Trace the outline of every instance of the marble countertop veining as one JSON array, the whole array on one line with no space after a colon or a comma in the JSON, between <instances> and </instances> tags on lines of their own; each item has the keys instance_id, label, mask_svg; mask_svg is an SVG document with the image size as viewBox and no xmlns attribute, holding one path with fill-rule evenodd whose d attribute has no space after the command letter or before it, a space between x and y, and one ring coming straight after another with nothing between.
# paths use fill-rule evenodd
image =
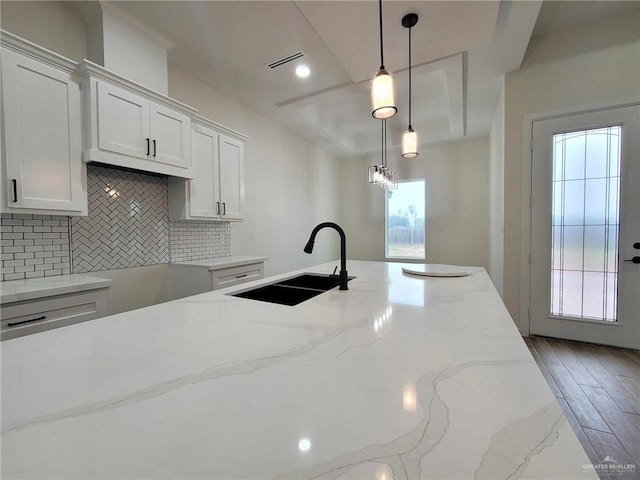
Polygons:
<instances>
[{"instance_id":1,"label":"marble countertop veining","mask_svg":"<svg viewBox=\"0 0 640 480\"><path fill-rule=\"evenodd\" d=\"M234 297L227 293L274 281L274 277L33 335L2 342L2 478L153 478L262 479L266 478L369 479L598 479L594 472L583 466L590 463L483 268L471 268L471 276L458 278L419 278L401 273L402 264L349 261L349 291L331 290L293 308ZM336 262L332 262L300 271L331 273ZM297 272L277 276L285 279Z\"/></svg>"},{"instance_id":2,"label":"marble countertop veining","mask_svg":"<svg viewBox=\"0 0 640 480\"><path fill-rule=\"evenodd\" d=\"M231 256L229 257L224 257L211 259L207 259L183 262L172 263L171 265L198 267L207 268L211 271L240 266L263 262L269 259L268 257L256 256Z\"/></svg>"},{"instance_id":3,"label":"marble countertop veining","mask_svg":"<svg viewBox=\"0 0 640 480\"><path fill-rule=\"evenodd\" d=\"M5 281L0 283L0 304L6 304L14 302L78 292L108 287L112 284L112 280L80 274L71 274L45 277Z\"/></svg>"}]
</instances>

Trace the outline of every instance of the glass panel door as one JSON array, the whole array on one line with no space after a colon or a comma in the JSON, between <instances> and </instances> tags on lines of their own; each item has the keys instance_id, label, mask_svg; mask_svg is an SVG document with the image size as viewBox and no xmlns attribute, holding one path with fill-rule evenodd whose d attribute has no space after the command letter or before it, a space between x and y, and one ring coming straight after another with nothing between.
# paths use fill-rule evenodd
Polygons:
<instances>
[{"instance_id":1,"label":"glass panel door","mask_svg":"<svg viewBox=\"0 0 640 480\"><path fill-rule=\"evenodd\" d=\"M631 106L533 122L532 162L530 333L535 334L640 349L640 265L632 261L635 255L640 261L640 251L634 250L640 241L640 184L639 131L640 106Z\"/></svg>"}]
</instances>

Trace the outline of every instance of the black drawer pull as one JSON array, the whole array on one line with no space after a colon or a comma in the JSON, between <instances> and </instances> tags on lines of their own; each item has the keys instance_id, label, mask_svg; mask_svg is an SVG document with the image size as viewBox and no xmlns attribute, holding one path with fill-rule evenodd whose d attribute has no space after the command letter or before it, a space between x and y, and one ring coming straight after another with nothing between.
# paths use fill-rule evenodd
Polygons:
<instances>
[{"instance_id":1,"label":"black drawer pull","mask_svg":"<svg viewBox=\"0 0 640 480\"><path fill-rule=\"evenodd\" d=\"M156 157L157 151L156 145L156 141L154 138L153 143L153 157Z\"/></svg>"},{"instance_id":2,"label":"black drawer pull","mask_svg":"<svg viewBox=\"0 0 640 480\"><path fill-rule=\"evenodd\" d=\"M17 194L17 181L16 179L12 179L13 200L13 203L15 203L18 201Z\"/></svg>"},{"instance_id":3,"label":"black drawer pull","mask_svg":"<svg viewBox=\"0 0 640 480\"><path fill-rule=\"evenodd\" d=\"M240 274L235 276L235 278L240 279L238 278L242 278L248 276L248 274L246 273L244 274Z\"/></svg>"},{"instance_id":4,"label":"black drawer pull","mask_svg":"<svg viewBox=\"0 0 640 480\"><path fill-rule=\"evenodd\" d=\"M9 327L17 326L20 325L34 322L47 319L46 318L46 316L41 316L36 318L17 322L10 322L6 325Z\"/></svg>"},{"instance_id":5,"label":"black drawer pull","mask_svg":"<svg viewBox=\"0 0 640 480\"><path fill-rule=\"evenodd\" d=\"M150 138L146 138L146 155L149 156L150 154Z\"/></svg>"},{"instance_id":6,"label":"black drawer pull","mask_svg":"<svg viewBox=\"0 0 640 480\"><path fill-rule=\"evenodd\" d=\"M224 202L222 203L223 207L223 211L222 215L226 215L226 202Z\"/></svg>"}]
</instances>

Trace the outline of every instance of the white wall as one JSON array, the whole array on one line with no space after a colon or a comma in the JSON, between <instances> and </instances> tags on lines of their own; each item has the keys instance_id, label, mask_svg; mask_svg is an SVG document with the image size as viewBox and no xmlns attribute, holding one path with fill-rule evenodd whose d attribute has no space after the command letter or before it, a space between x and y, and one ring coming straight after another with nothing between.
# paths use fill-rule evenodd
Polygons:
<instances>
[{"instance_id":1,"label":"white wall","mask_svg":"<svg viewBox=\"0 0 640 480\"><path fill-rule=\"evenodd\" d=\"M7 1L3 0L0 4L0 24L3 29L15 34L66 57L78 61L88 57L87 36L85 24L79 10L69 2L43 1Z\"/></svg>"},{"instance_id":2,"label":"white wall","mask_svg":"<svg viewBox=\"0 0 640 480\"><path fill-rule=\"evenodd\" d=\"M396 160L390 163L390 167L398 172L400 179L426 178L426 239L427 261L434 263L445 263L489 267L489 138L483 137L448 143L421 149L419 157L409 160ZM376 162L377 158L347 159L343 165L342 186L346 207L343 218L348 240L349 258L363 260L384 260L384 192L378 188L370 186L367 182L367 166Z\"/></svg>"},{"instance_id":3,"label":"white wall","mask_svg":"<svg viewBox=\"0 0 640 480\"><path fill-rule=\"evenodd\" d=\"M505 110L504 77L502 77L502 85L493 120L490 133L489 197L490 225L489 241L490 245L490 256L488 272L498 292L502 297L503 287L504 223L504 142Z\"/></svg>"},{"instance_id":4,"label":"white wall","mask_svg":"<svg viewBox=\"0 0 640 480\"><path fill-rule=\"evenodd\" d=\"M632 15L600 20L596 23L582 26L551 34L529 49L528 56L521 69L506 76L505 93L505 135L504 286L503 299L514 320L519 324L520 310L521 259L526 258L528 252L521 251L522 160L523 156L522 137L523 115L544 112L561 108L592 104L640 95L640 50L638 17Z\"/></svg>"}]
</instances>

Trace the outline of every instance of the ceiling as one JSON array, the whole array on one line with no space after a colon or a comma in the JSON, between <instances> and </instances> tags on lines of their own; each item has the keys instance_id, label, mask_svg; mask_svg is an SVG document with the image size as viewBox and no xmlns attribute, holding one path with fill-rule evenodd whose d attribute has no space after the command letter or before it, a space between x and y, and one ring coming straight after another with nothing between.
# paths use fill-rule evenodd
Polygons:
<instances>
[{"instance_id":1,"label":"ceiling","mask_svg":"<svg viewBox=\"0 0 640 480\"><path fill-rule=\"evenodd\" d=\"M537 38L543 37L554 31L571 27L614 15L633 14L637 15L640 8L640 2L636 1L592 1L594 0L580 1L573 0L571 1L550 1L544 2L534 29L532 37Z\"/></svg>"},{"instance_id":2,"label":"ceiling","mask_svg":"<svg viewBox=\"0 0 640 480\"><path fill-rule=\"evenodd\" d=\"M168 52L170 64L338 155L350 156L379 153L381 124L372 119L369 96L370 81L380 65L377 1L119 1L119 8L170 39L177 45ZM412 11L419 15L419 22L412 30L413 125L419 136L421 145L488 133L501 87L501 75L520 67L540 11L542 1L511 2L492 0L466 1L387 1L383 3L385 65L395 78L398 114L388 121L390 149L400 150L401 135L408 125L408 30L401 25L402 16ZM273 69L266 67L269 63L301 51L305 57ZM293 72L299 63L308 63L312 73L307 79L298 79ZM557 18L543 28L556 29Z\"/></svg>"}]
</instances>

